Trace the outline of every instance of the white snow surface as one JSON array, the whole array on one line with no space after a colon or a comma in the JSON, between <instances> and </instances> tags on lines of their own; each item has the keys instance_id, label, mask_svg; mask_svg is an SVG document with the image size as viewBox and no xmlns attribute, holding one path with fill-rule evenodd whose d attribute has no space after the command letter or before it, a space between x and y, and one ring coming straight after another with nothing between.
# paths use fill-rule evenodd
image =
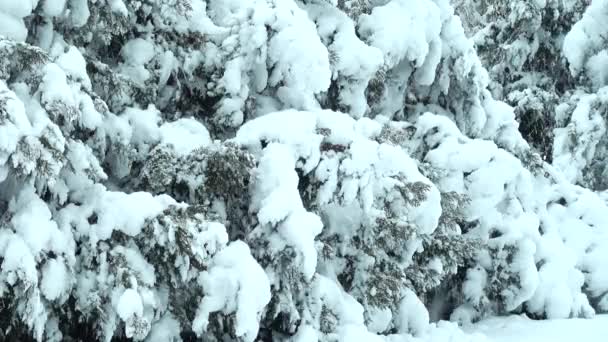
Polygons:
<instances>
[{"instance_id":1,"label":"white snow surface","mask_svg":"<svg viewBox=\"0 0 608 342\"><path fill-rule=\"evenodd\" d=\"M160 126L161 143L167 145L171 145L178 154L185 155L198 148L205 147L211 144L211 139L208 131L205 126L195 119L189 118L182 118L172 122L168 122Z\"/></svg>"},{"instance_id":2,"label":"white snow surface","mask_svg":"<svg viewBox=\"0 0 608 342\"><path fill-rule=\"evenodd\" d=\"M589 342L605 342L608 331L608 315L599 315L591 319L567 319L545 320L532 320L528 318L520 316L516 316L492 318L478 323L476 325L466 328L465 331L479 333L485 335L488 342L570 342L574 341ZM457 339L453 342L460 342Z\"/></svg>"},{"instance_id":3,"label":"white snow surface","mask_svg":"<svg viewBox=\"0 0 608 342\"><path fill-rule=\"evenodd\" d=\"M504 317L494 317L475 324L459 328L454 323L442 321L428 325L425 331L418 336L414 337L410 335L389 335L383 340L387 342L571 342L575 341L588 342L605 342L608 329L608 315L599 315L591 319L566 319L544 320L533 320L523 316L514 316ZM364 332L359 331L358 334L349 334L350 339L345 341L359 342L360 341L377 341ZM312 338L304 341L313 341Z\"/></svg>"}]
</instances>

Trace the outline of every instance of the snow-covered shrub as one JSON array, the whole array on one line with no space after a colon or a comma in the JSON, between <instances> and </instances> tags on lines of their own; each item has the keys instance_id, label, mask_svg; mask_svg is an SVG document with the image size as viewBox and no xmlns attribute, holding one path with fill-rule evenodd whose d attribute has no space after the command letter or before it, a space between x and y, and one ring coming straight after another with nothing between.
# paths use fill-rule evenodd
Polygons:
<instances>
[{"instance_id":1,"label":"snow-covered shrub","mask_svg":"<svg viewBox=\"0 0 608 342\"><path fill-rule=\"evenodd\" d=\"M576 23L565 37L563 45L563 55L567 61L572 76L581 79L580 86L568 102L559 107L556 116L563 123L556 131L556 144L554 153L556 160L556 166L560 168L571 181L598 190L605 190L608 186L605 180L606 172L606 153L605 149L607 136L605 127L607 117L606 110L607 78L608 66L606 56L606 47L605 30L602 25L596 24L606 18L607 1L595 1L589 6L580 20Z\"/></svg>"},{"instance_id":2,"label":"snow-covered shrub","mask_svg":"<svg viewBox=\"0 0 608 342\"><path fill-rule=\"evenodd\" d=\"M561 49L564 36L581 16L585 8L585 1L563 1L559 0L537 1L481 1L459 0L457 4L457 12L462 15L470 28L472 37L481 58L485 63L491 77L490 88L494 97L508 103L514 107L521 134L532 146L538 150L542 158L550 162L553 156L553 128L556 127L555 108L575 85L575 81L561 57Z\"/></svg>"},{"instance_id":3,"label":"snow-covered shrub","mask_svg":"<svg viewBox=\"0 0 608 342\"><path fill-rule=\"evenodd\" d=\"M482 10L496 23L479 35L515 47L495 63L467 35L449 0L253 0L96 0L1 1L0 5L0 339L50 341L100 340L171 341L342 341L475 340L450 323L431 323L448 317L461 322L515 312L542 318L585 316L608 309L608 287L601 261L608 249L605 199L573 183L602 188L605 98L601 70L586 67L603 63L602 45L585 24L604 3L594 3L577 27L589 41L581 58L565 53L571 67L541 58L558 56L558 42L583 9L573 1L501 2ZM546 67L532 88L491 79L513 64L518 74ZM544 86L559 77L559 84L585 83L564 99ZM558 127L555 142L539 124ZM555 101L563 102L556 116L545 116ZM515 109L493 98L494 94L516 105ZM529 139L543 153L537 154L523 138ZM555 164L544 163L552 149ZM507 8L513 16L498 19ZM488 73L481 62L494 63ZM509 91L499 95L499 82Z\"/></svg>"},{"instance_id":4,"label":"snow-covered shrub","mask_svg":"<svg viewBox=\"0 0 608 342\"><path fill-rule=\"evenodd\" d=\"M459 225L460 211L465 201L456 194L440 195L428 179L420 174L415 163L399 145L377 142L399 130L365 118L355 120L343 114L329 111L313 112L288 111L270 114L245 124L239 131L235 140L252 150L267 155L269 149L283 149L287 159L277 163L276 170L264 172L296 175L295 171L278 172L285 165L294 165L299 175L299 185L294 177L292 188L301 192L296 201L298 207L302 205L301 195L306 207L319 215L324 225L317 246L319 256L313 259L320 274L338 281L341 287L363 305L365 322L371 331L386 332L398 326L399 303L410 288L422 296L439 286L442 280L457 273L458 269L473 261L478 243L476 239L462 236ZM286 296L290 308L283 318L289 317L291 325L304 319L311 306L303 300ZM306 262L306 252L292 251L286 255L288 263ZM300 219L302 232L315 226L304 219ZM279 231L286 229L291 220L288 215L278 227ZM287 210L288 197L282 197L281 206L274 210ZM296 292L290 284L291 294L309 291L301 285ZM296 278L305 283L310 282L296 274ZM323 333L328 334L332 330L325 326ZM309 249L316 248L310 239ZM266 245L264 251L273 250ZM307 324L320 324L313 320ZM282 268L281 273L290 272ZM320 233L316 230L311 237ZM309 238L300 237L302 242ZM440 230L434 233L439 224Z\"/></svg>"}]
</instances>

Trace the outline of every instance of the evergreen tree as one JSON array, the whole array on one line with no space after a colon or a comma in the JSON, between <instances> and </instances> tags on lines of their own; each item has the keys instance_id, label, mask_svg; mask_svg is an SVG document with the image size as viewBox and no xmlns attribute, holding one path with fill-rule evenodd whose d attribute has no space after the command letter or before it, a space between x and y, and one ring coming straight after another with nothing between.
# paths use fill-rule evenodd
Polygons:
<instances>
[{"instance_id":1,"label":"evergreen tree","mask_svg":"<svg viewBox=\"0 0 608 342\"><path fill-rule=\"evenodd\" d=\"M431 320L451 318L460 322L515 312L542 318L585 316L608 309L608 286L602 261L608 254L606 204L598 194L572 183L602 187L604 138L603 41L588 29L606 2L596 1L575 26L583 7L568 1L547 1L547 5L505 1L479 5L491 26L478 35L499 46L514 46L495 62L476 40L481 59L448 0L252 0L96 0L0 1L0 339L45 341L114 340L150 341L407 341L411 335L428 340L470 339L453 324L430 325ZM571 141L558 131L555 149L520 120L528 110L544 113L574 81L585 85L570 92L554 117L556 128L566 127ZM555 77L542 57L558 58L558 43L570 24L588 40L566 38L564 42L584 42L583 54L564 53L570 65L557 63ZM524 79L532 73L531 87L508 77L507 66ZM554 165L543 162L553 148ZM507 9L514 14L503 20L497 15ZM486 21L467 23L470 30ZM551 83L558 92L542 88Z\"/></svg>"},{"instance_id":2,"label":"evergreen tree","mask_svg":"<svg viewBox=\"0 0 608 342\"><path fill-rule=\"evenodd\" d=\"M555 109L561 101L576 85L576 80L570 74L566 65L562 59L561 49L564 37L577 20L581 17L585 7L584 1L496 1L458 1L459 13L464 13L465 20L469 22L475 43L481 57L487 66L492 80L490 88L495 98L505 101L514 107L520 131L524 137L540 154L543 159L551 162L553 155L554 128L556 127Z\"/></svg>"}]
</instances>

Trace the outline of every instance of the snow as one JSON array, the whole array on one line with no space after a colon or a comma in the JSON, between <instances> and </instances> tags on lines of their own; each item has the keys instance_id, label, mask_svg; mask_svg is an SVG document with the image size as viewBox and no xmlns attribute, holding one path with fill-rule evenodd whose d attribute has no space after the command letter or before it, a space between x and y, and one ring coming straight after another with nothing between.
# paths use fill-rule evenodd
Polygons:
<instances>
[{"instance_id":1,"label":"snow","mask_svg":"<svg viewBox=\"0 0 608 342\"><path fill-rule=\"evenodd\" d=\"M129 288L124 291L120 297L116 305L116 310L120 318L125 321L134 316L142 316L143 312L143 306L141 298L137 290Z\"/></svg>"},{"instance_id":2,"label":"snow","mask_svg":"<svg viewBox=\"0 0 608 342\"><path fill-rule=\"evenodd\" d=\"M156 53L154 44L141 38L137 38L128 41L122 48L121 52L124 62L121 68L122 73L127 75L137 82L142 83L146 81L151 75L149 71L144 66L155 57ZM114 0L116 3L122 0Z\"/></svg>"},{"instance_id":3,"label":"snow","mask_svg":"<svg viewBox=\"0 0 608 342\"><path fill-rule=\"evenodd\" d=\"M333 7L317 4L308 6L309 14L316 23L318 33L324 41L332 42L327 47L330 53L337 57L331 62L332 78L340 83L342 90L339 101L350 107L349 113L356 118L362 117L368 109L364 94L367 84L384 63L383 53L378 48L367 45L358 38L355 31L354 22L347 17L343 12L337 11ZM349 53L357 50L356 54Z\"/></svg>"},{"instance_id":4,"label":"snow","mask_svg":"<svg viewBox=\"0 0 608 342\"><path fill-rule=\"evenodd\" d=\"M66 4L66 0L42 0L43 6L43 10L46 15L50 17L58 16L62 13L65 8Z\"/></svg>"},{"instance_id":5,"label":"snow","mask_svg":"<svg viewBox=\"0 0 608 342\"><path fill-rule=\"evenodd\" d=\"M583 178L583 169L590 164L600 139L606 132L606 124L605 120L599 112L593 109L600 100L596 94L582 95L570 117L569 123L565 128L555 128L555 140L553 153L554 159L553 165L561 171L568 181L573 182L577 182ZM578 141L573 142L571 137L576 135Z\"/></svg>"},{"instance_id":6,"label":"snow","mask_svg":"<svg viewBox=\"0 0 608 342\"><path fill-rule=\"evenodd\" d=\"M18 18L22 18L28 16L33 10L37 6L38 0L11 1L4 0L0 4L0 11ZM52 2L56 0L54 0L48 0Z\"/></svg>"},{"instance_id":7,"label":"snow","mask_svg":"<svg viewBox=\"0 0 608 342\"><path fill-rule=\"evenodd\" d=\"M178 340L187 329L201 337L221 340L221 333L242 341L254 341L262 328L276 335L289 334L294 341L472 342L598 340L608 320L600 314L608 309L608 196L602 183L608 172L606 113L608 103L607 0L595 0L588 5L575 1L498 1L489 10L513 9L506 19L480 13L477 19L493 21L470 41L450 0L297 1L293 0L166 0L160 1L0 0L0 139L0 296L7 302L6 318L40 341L73 340L64 318L103 317L87 330L108 341L119 336L153 342ZM553 145L547 146L552 162L535 159L536 140L525 141L517 126L530 114L509 88L518 88L525 98L536 91L549 97L532 103L554 128ZM237 190L231 173L207 177L209 147L220 152L235 143L238 153L217 153L217 158L239 158ZM508 64L519 82L508 83L498 71ZM552 70L521 70L548 63L565 82L554 82ZM439 238L467 240L463 251L456 242L436 247ZM546 318L543 322L515 316L496 318L516 312ZM147 172L152 169L163 184L154 187ZM160 162L149 168L148 157L158 152ZM547 52L546 61L529 60L539 51ZM546 84L569 88L554 95ZM451 209L450 195L463 200ZM184 181L198 179L197 187ZM452 322L433 320L450 317Z\"/></svg>"},{"instance_id":8,"label":"snow","mask_svg":"<svg viewBox=\"0 0 608 342\"><path fill-rule=\"evenodd\" d=\"M330 84L331 75L328 52L318 37L314 23L309 20L307 14L292 1L276 2L277 17L281 19L271 26L278 32L272 36L268 43L268 63L272 70L268 78L269 85L277 86L281 81L282 85L278 88L278 96L284 103L291 104L293 108L311 109L312 104L308 101L312 100L303 96L302 91L314 94L327 90Z\"/></svg>"},{"instance_id":9,"label":"snow","mask_svg":"<svg viewBox=\"0 0 608 342\"><path fill-rule=\"evenodd\" d=\"M87 0L72 0L70 2L71 10L70 14L70 18L74 26L78 28L84 26L87 22L90 16L90 10L87 4Z\"/></svg>"},{"instance_id":10,"label":"snow","mask_svg":"<svg viewBox=\"0 0 608 342\"><path fill-rule=\"evenodd\" d=\"M72 46L68 50L68 51L61 55L57 58L56 63L58 65L65 71L67 75L74 77L79 80L82 81L85 86L90 89L91 87L91 82L88 76L86 69L86 62L80 51L76 48Z\"/></svg>"},{"instance_id":11,"label":"snow","mask_svg":"<svg viewBox=\"0 0 608 342\"><path fill-rule=\"evenodd\" d=\"M51 103L55 101L59 101L71 106L75 106L75 100L72 95L72 92L67 82L67 76L60 66L54 63L45 65L42 88L42 103Z\"/></svg>"},{"instance_id":12,"label":"snow","mask_svg":"<svg viewBox=\"0 0 608 342\"><path fill-rule=\"evenodd\" d=\"M6 122L0 125L0 170L2 169L9 156L14 152L17 146L17 143L21 137L29 132L31 128L31 124L27 116L24 104L18 98L15 93L8 89L4 81L0 81L0 91L6 99L6 111L8 115Z\"/></svg>"},{"instance_id":13,"label":"snow","mask_svg":"<svg viewBox=\"0 0 608 342\"><path fill-rule=\"evenodd\" d=\"M267 143L276 142L283 143L289 145L294 154L293 157L297 159L301 158L305 160L303 167L305 173L309 172L317 164L320 157L317 146L321 143L322 137L314 134L317 123L317 116L309 112L291 110L287 110L268 114L244 124L239 130L235 138L235 142L259 151L263 140Z\"/></svg>"},{"instance_id":14,"label":"snow","mask_svg":"<svg viewBox=\"0 0 608 342\"><path fill-rule=\"evenodd\" d=\"M318 216L305 210L298 192L298 177L294 169L295 160L291 152L286 146L272 143L266 148L259 164L255 185L256 195L252 200L252 209L258 211L258 217L261 225L278 226L277 229L283 241L277 243L276 249L281 250L281 244L285 243L294 247L302 253L302 272L306 279L311 279L316 269L317 253L314 242L315 237L321 232L323 224Z\"/></svg>"},{"instance_id":15,"label":"snow","mask_svg":"<svg viewBox=\"0 0 608 342\"><path fill-rule=\"evenodd\" d=\"M109 191L100 186L93 187L95 188L86 189L75 195L82 200L84 205L77 210L78 214L86 218L92 215L98 216L96 222L91 225L91 238L93 242L110 238L114 230L118 230L132 236L137 235L141 230L146 219L154 217L162 212L169 206L177 203L167 195L152 196L149 192L136 192L128 194L121 192Z\"/></svg>"},{"instance_id":16,"label":"snow","mask_svg":"<svg viewBox=\"0 0 608 342\"><path fill-rule=\"evenodd\" d=\"M366 330L365 327L358 325L342 325L338 330L339 337L338 342L382 342L383 340L380 336L372 333Z\"/></svg>"},{"instance_id":17,"label":"snow","mask_svg":"<svg viewBox=\"0 0 608 342\"><path fill-rule=\"evenodd\" d=\"M414 292L408 289L405 293L404 297L399 305L399 316L397 320L400 333L409 333L415 336L421 336L427 328L429 324L429 314L424 305L418 298Z\"/></svg>"},{"instance_id":18,"label":"snow","mask_svg":"<svg viewBox=\"0 0 608 342\"><path fill-rule=\"evenodd\" d=\"M583 71L587 59L600 50L604 39L603 37L608 33L608 30L604 24L607 15L608 1L602 0L593 0L585 12L582 19L574 25L565 37L562 50L564 55L568 60L571 72L575 75Z\"/></svg>"},{"instance_id":19,"label":"snow","mask_svg":"<svg viewBox=\"0 0 608 342\"><path fill-rule=\"evenodd\" d=\"M4 0L0 2L0 35L2 35L17 41L25 41L27 37L28 32L22 19L30 14L37 5L38 0L30 0L18 1Z\"/></svg>"},{"instance_id":20,"label":"snow","mask_svg":"<svg viewBox=\"0 0 608 342\"><path fill-rule=\"evenodd\" d=\"M596 342L605 341L606 326L608 325L608 316L604 315L599 315L592 319L567 319L545 320L531 320L527 318L519 316L515 316L500 318L494 318L483 321L465 330L485 334L489 342L569 342L573 341Z\"/></svg>"},{"instance_id":21,"label":"snow","mask_svg":"<svg viewBox=\"0 0 608 342\"><path fill-rule=\"evenodd\" d=\"M122 15L128 15L128 11L125 4L124 4L123 0L109 0L110 8L111 6L112 11Z\"/></svg>"},{"instance_id":22,"label":"snow","mask_svg":"<svg viewBox=\"0 0 608 342\"><path fill-rule=\"evenodd\" d=\"M41 282L41 291L48 300L56 300L67 292L66 286L70 284L69 273L64 263L59 259L50 259L44 266L42 272L43 276Z\"/></svg>"},{"instance_id":23,"label":"snow","mask_svg":"<svg viewBox=\"0 0 608 342\"><path fill-rule=\"evenodd\" d=\"M18 41L25 41L27 37L28 33L27 29L21 18L17 18L10 15L1 11L0 12L0 35L5 36L11 39Z\"/></svg>"},{"instance_id":24,"label":"snow","mask_svg":"<svg viewBox=\"0 0 608 342\"><path fill-rule=\"evenodd\" d=\"M150 332L148 336L146 337L146 341L151 342L162 342L169 341L180 334L180 328L179 323L172 314L167 314L158 321L153 324Z\"/></svg>"},{"instance_id":25,"label":"snow","mask_svg":"<svg viewBox=\"0 0 608 342\"><path fill-rule=\"evenodd\" d=\"M137 275L138 282L137 283L138 285L153 286L156 281L154 270L154 266L149 264L148 262L137 250L129 248L125 248L121 246L117 246L111 253L116 257L120 257L124 258L124 262L129 265L129 267L133 273Z\"/></svg>"},{"instance_id":26,"label":"snow","mask_svg":"<svg viewBox=\"0 0 608 342\"><path fill-rule=\"evenodd\" d=\"M130 40L122 47L121 53L126 62L130 64L137 65L146 64L155 56L154 45L150 42L141 38L135 38L137 39Z\"/></svg>"},{"instance_id":27,"label":"snow","mask_svg":"<svg viewBox=\"0 0 608 342\"><path fill-rule=\"evenodd\" d=\"M303 342L318 341L319 337L315 328L309 325L302 325L298 330L297 334L293 337L293 341L296 342Z\"/></svg>"},{"instance_id":28,"label":"snow","mask_svg":"<svg viewBox=\"0 0 608 342\"><path fill-rule=\"evenodd\" d=\"M196 149L205 147L211 144L211 140L210 135L205 126L195 119L189 118L182 118L172 122L166 122L160 126L160 139L162 144L169 145L180 155L187 155Z\"/></svg>"},{"instance_id":29,"label":"snow","mask_svg":"<svg viewBox=\"0 0 608 342\"><path fill-rule=\"evenodd\" d=\"M2 271L8 274L6 281L9 285L15 284L19 278L33 284L37 283L37 274L36 263L33 256L29 251L29 249L25 241L20 236L12 234L9 238L3 234L2 238L4 259L2 263Z\"/></svg>"},{"instance_id":30,"label":"snow","mask_svg":"<svg viewBox=\"0 0 608 342\"><path fill-rule=\"evenodd\" d=\"M371 45L380 49L386 57L388 65L395 66L404 59L414 62L417 67L421 67L425 62L428 54L432 51L433 55L429 60L428 73L433 73L439 61L440 41L432 44L439 44L439 50L436 45L431 48L432 43L439 38L441 26L439 8L431 1L417 1L397 0L388 2L386 5L375 7L370 15L363 15L359 24L359 29L363 36ZM404 37L402 29L403 25L410 28ZM429 75L425 75L421 77L428 84Z\"/></svg>"},{"instance_id":31,"label":"snow","mask_svg":"<svg viewBox=\"0 0 608 342\"><path fill-rule=\"evenodd\" d=\"M155 106L151 106L145 110L134 108L127 108L122 116L127 119L132 130L131 141L136 144L141 144L152 143L160 140L160 134L158 126L160 119L160 112L153 107Z\"/></svg>"},{"instance_id":32,"label":"snow","mask_svg":"<svg viewBox=\"0 0 608 342\"><path fill-rule=\"evenodd\" d=\"M206 330L210 313L221 311L225 313L235 313L236 321L235 334L246 341L253 342L256 338L259 327L258 316L270 300L270 284L264 271L250 254L249 248L243 241L235 241L214 256L208 271L202 273L198 281L203 287L205 294L199 306L193 324L193 331L200 335Z\"/></svg>"},{"instance_id":33,"label":"snow","mask_svg":"<svg viewBox=\"0 0 608 342\"><path fill-rule=\"evenodd\" d=\"M16 233L20 235L28 246L28 250L32 255L37 256L44 251L49 251L61 246L61 240L63 237L56 224L52 219L52 215L45 202L38 197L31 188L25 188L20 193L16 200L11 202L8 209L15 213L11 221L15 228Z\"/></svg>"},{"instance_id":34,"label":"snow","mask_svg":"<svg viewBox=\"0 0 608 342\"><path fill-rule=\"evenodd\" d=\"M590 57L586 65L586 70L588 70L588 73L592 80L594 87L599 88L608 85L608 50L603 50L596 54Z\"/></svg>"}]
</instances>

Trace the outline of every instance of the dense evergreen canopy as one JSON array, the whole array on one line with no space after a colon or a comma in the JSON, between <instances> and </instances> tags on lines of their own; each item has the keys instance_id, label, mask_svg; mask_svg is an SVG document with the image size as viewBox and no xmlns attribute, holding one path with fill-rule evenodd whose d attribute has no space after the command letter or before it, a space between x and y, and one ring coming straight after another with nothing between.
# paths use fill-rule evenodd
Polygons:
<instances>
[{"instance_id":1,"label":"dense evergreen canopy","mask_svg":"<svg viewBox=\"0 0 608 342\"><path fill-rule=\"evenodd\" d=\"M408 341L412 335L422 341L475 340L456 325L510 313L524 313L535 318L589 317L608 310L608 194L608 143L606 131L608 99L608 1L545 0L313 0L0 0L0 339L8 341L300 341Z\"/></svg>"}]
</instances>

